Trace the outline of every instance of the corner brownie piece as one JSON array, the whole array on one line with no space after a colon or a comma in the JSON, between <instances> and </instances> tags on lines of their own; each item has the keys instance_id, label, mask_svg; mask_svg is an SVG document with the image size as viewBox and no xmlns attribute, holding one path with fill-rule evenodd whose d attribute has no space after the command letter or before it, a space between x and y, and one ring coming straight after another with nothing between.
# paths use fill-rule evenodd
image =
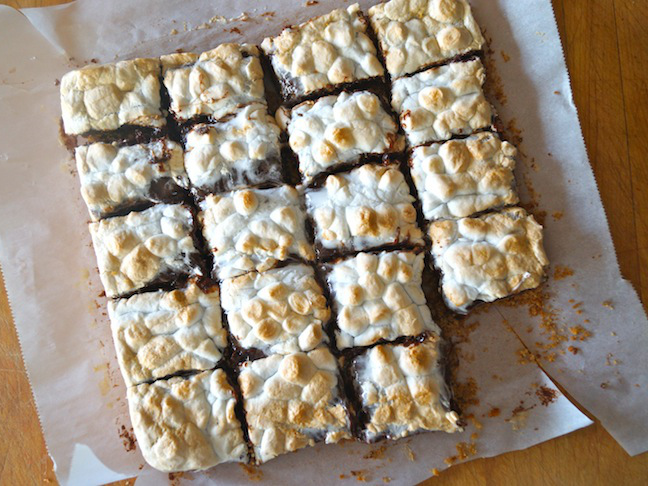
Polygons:
<instances>
[{"instance_id":1,"label":"corner brownie piece","mask_svg":"<svg viewBox=\"0 0 648 486\"><path fill-rule=\"evenodd\" d=\"M378 38L380 47L389 73L394 79L420 70L434 64L449 60L461 55L480 50L485 42L472 14L470 6L466 0L392 0L372 7L368 10L370 22Z\"/></svg>"},{"instance_id":2,"label":"corner brownie piece","mask_svg":"<svg viewBox=\"0 0 648 486\"><path fill-rule=\"evenodd\" d=\"M89 225L102 283L108 297L119 297L155 285L172 282L182 277L201 274L198 251L194 244L194 223L192 213L187 206L159 204L143 211L99 221Z\"/></svg>"},{"instance_id":3,"label":"corner brownie piece","mask_svg":"<svg viewBox=\"0 0 648 486\"><path fill-rule=\"evenodd\" d=\"M338 348L343 349L360 346L369 346L382 340L391 341L404 336L416 336L425 331L441 332L433 320L422 289L422 274L424 267L424 254L404 251L373 253L360 253L355 257L333 263L328 278L337 319L336 339Z\"/></svg>"},{"instance_id":4,"label":"corner brownie piece","mask_svg":"<svg viewBox=\"0 0 648 486\"><path fill-rule=\"evenodd\" d=\"M423 213L427 220L450 219L465 217L483 211L517 203L518 199L516 191L514 174L516 150L514 146L507 142L502 142L497 134L489 132L483 132L464 139L448 141L444 143L418 147L413 150L410 159L411 174L421 200Z\"/></svg>"},{"instance_id":5,"label":"corner brownie piece","mask_svg":"<svg viewBox=\"0 0 648 486\"><path fill-rule=\"evenodd\" d=\"M132 210L157 202L180 202L187 194L189 184L183 161L183 151L180 145L166 138L148 143L132 145L121 145L117 143L105 143L101 142L77 147L74 152L81 185L81 191L93 222L127 210Z\"/></svg>"},{"instance_id":6,"label":"corner brownie piece","mask_svg":"<svg viewBox=\"0 0 648 486\"><path fill-rule=\"evenodd\" d=\"M202 117L212 120L218 120L237 111L241 107L254 102L265 103L263 77L258 48L253 44L220 44L214 49L199 54L187 53L172 54L161 57L164 83L170 98L170 111L180 124L198 117Z\"/></svg>"},{"instance_id":7,"label":"corner brownie piece","mask_svg":"<svg viewBox=\"0 0 648 486\"><path fill-rule=\"evenodd\" d=\"M308 211L313 220L315 228L315 236L318 248L324 257L339 253L397 245L423 245L422 232L417 225L416 212L412 204L415 199L410 193L408 184L396 165L377 165L367 164L349 172L328 176L323 187L306 193L306 202Z\"/></svg>"},{"instance_id":8,"label":"corner brownie piece","mask_svg":"<svg viewBox=\"0 0 648 486\"><path fill-rule=\"evenodd\" d=\"M186 134L185 168L195 190L202 194L223 192L246 187L280 182L282 177L279 136L280 130L272 116L268 115L266 105L255 103L244 108L220 122L194 125Z\"/></svg>"},{"instance_id":9,"label":"corner brownie piece","mask_svg":"<svg viewBox=\"0 0 648 486\"><path fill-rule=\"evenodd\" d=\"M378 96L368 91L351 93L344 92L337 96L327 96L314 101L306 101L293 108L288 126L289 144L297 156L300 172L305 182L310 183L317 175L331 170L343 165L355 165L371 159L380 159L382 155L402 150L404 146L402 138L398 136L398 125L389 113L382 107Z\"/></svg>"},{"instance_id":10,"label":"corner brownie piece","mask_svg":"<svg viewBox=\"0 0 648 486\"><path fill-rule=\"evenodd\" d=\"M335 443L343 439L351 438L349 416L340 391L341 385L335 358L327 348L319 348L307 353L296 353L285 356L276 355L242 364L239 379L249 431L249 437L253 447L256 463L261 464L279 455L313 445L317 442Z\"/></svg>"},{"instance_id":11,"label":"corner brownie piece","mask_svg":"<svg viewBox=\"0 0 648 486\"><path fill-rule=\"evenodd\" d=\"M392 106L399 115L401 123L411 146L450 139L454 135L467 135L479 130L491 127L494 114L493 109L486 99L482 88L485 78L484 68L479 58L469 61L453 63L424 71L415 75L395 80L392 87Z\"/></svg>"},{"instance_id":12,"label":"corner brownie piece","mask_svg":"<svg viewBox=\"0 0 648 486\"><path fill-rule=\"evenodd\" d=\"M490 213L476 218L464 218L457 221L446 220L431 223L429 230L435 267L442 272L441 291L448 307L458 313L465 314L476 301L489 302L538 286L543 280L549 263L543 247L542 227L523 208L509 208L496 213Z\"/></svg>"},{"instance_id":13,"label":"corner brownie piece","mask_svg":"<svg viewBox=\"0 0 648 486\"><path fill-rule=\"evenodd\" d=\"M285 101L294 101L315 93L331 91L337 87L359 81L384 76L384 70L377 57L377 51L367 34L367 22L358 5L354 4L345 9L341 8L296 26L286 28L277 37L264 39L260 47L270 59L275 72L279 80L281 93Z\"/></svg>"},{"instance_id":14,"label":"corner brownie piece","mask_svg":"<svg viewBox=\"0 0 648 486\"><path fill-rule=\"evenodd\" d=\"M462 430L457 412L451 409L451 393L444 380L443 360L440 348L441 338L437 335L432 334L401 344L387 344L379 345L367 350L353 360L351 370L362 409L364 425L363 438L369 443L385 438L394 440L424 431L442 431L450 433L457 432Z\"/></svg>"},{"instance_id":15,"label":"corner brownie piece","mask_svg":"<svg viewBox=\"0 0 648 486\"><path fill-rule=\"evenodd\" d=\"M222 358L222 352L227 346L227 334L222 323L218 286L212 285L204 289L194 282L190 282L185 289L138 294L126 299L108 302L108 310L117 356L125 383L129 386L183 372L213 369Z\"/></svg>"},{"instance_id":16,"label":"corner brownie piece","mask_svg":"<svg viewBox=\"0 0 648 486\"><path fill-rule=\"evenodd\" d=\"M71 135L82 135L91 132L113 131L126 126L157 128L165 127L166 120L161 110L160 89L160 63L158 59L145 59L141 58L106 65L90 66L67 73L61 78L60 94L63 122L65 133Z\"/></svg>"},{"instance_id":17,"label":"corner brownie piece","mask_svg":"<svg viewBox=\"0 0 648 486\"><path fill-rule=\"evenodd\" d=\"M248 450L241 425L235 413L236 400L234 391L222 368L187 377L178 377L130 387L127 392L131 419L138 445L147 463L156 469L165 472L175 472L206 469L225 462L247 462Z\"/></svg>"},{"instance_id":18,"label":"corner brownie piece","mask_svg":"<svg viewBox=\"0 0 648 486\"><path fill-rule=\"evenodd\" d=\"M267 355L274 354L285 354L302 351L311 351L326 340L323 330L330 317L330 311L321 288L315 279L314 268L303 264L293 264L261 273L255 272L223 281L223 308L226 312L229 330L239 346L244 349L257 349Z\"/></svg>"},{"instance_id":19,"label":"corner brownie piece","mask_svg":"<svg viewBox=\"0 0 648 486\"><path fill-rule=\"evenodd\" d=\"M214 271L220 279L234 277L254 270L265 271L275 266L278 262L296 258L311 261L315 258L314 251L306 236L305 217L296 189L285 185L276 188L266 189L248 189L234 192L224 195L208 195L201 204L200 220L203 226L203 234L213 254L214 264Z\"/></svg>"}]
</instances>

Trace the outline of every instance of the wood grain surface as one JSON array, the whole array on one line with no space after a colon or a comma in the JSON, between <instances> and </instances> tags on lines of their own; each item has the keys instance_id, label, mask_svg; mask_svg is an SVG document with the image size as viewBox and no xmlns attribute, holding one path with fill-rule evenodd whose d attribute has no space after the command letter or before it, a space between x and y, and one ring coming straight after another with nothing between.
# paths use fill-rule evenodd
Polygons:
<instances>
[{"instance_id":1,"label":"wood grain surface","mask_svg":"<svg viewBox=\"0 0 648 486\"><path fill-rule=\"evenodd\" d=\"M645 307L648 302L648 164L646 153L645 128L648 124L648 0L553 0L586 144L607 214L622 273L637 288ZM491 459L481 459L453 467L439 476L425 481L424 485L525 485L645 485L648 481L648 453L631 459L598 423L589 427L522 451L505 454ZM0 277L0 485L23 485L56 483L52 462L47 453L20 353L2 279ZM4 4L19 8L60 4L66 0L0 0Z\"/></svg>"}]
</instances>

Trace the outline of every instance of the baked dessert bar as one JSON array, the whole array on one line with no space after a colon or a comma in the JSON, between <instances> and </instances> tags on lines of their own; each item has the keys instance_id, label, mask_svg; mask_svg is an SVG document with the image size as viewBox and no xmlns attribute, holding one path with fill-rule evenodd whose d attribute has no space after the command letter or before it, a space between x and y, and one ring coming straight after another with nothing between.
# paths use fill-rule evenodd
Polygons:
<instances>
[{"instance_id":1,"label":"baked dessert bar","mask_svg":"<svg viewBox=\"0 0 648 486\"><path fill-rule=\"evenodd\" d=\"M396 165L380 165L366 164L347 173L342 173L328 176L323 187L306 193L306 202L308 211L314 223L316 242L321 255L325 258L334 254L397 245L423 245L422 232L417 225L416 212L412 204L414 199L404 178Z\"/></svg>"},{"instance_id":2,"label":"baked dessert bar","mask_svg":"<svg viewBox=\"0 0 648 486\"><path fill-rule=\"evenodd\" d=\"M199 255L194 243L194 217L187 206L159 204L143 211L90 223L89 228L91 233L101 279L107 296L112 298L132 293L152 286L175 281L182 277L201 274Z\"/></svg>"},{"instance_id":3,"label":"baked dessert bar","mask_svg":"<svg viewBox=\"0 0 648 486\"><path fill-rule=\"evenodd\" d=\"M451 408L451 393L444 380L444 369L440 346L441 340L438 335L430 334L402 344L382 344L367 350L353 360L351 370L362 409L361 417L364 423L363 438L368 442L374 442L383 438L398 439L421 431L442 431L450 433L462 431L457 412Z\"/></svg>"},{"instance_id":4,"label":"baked dessert bar","mask_svg":"<svg viewBox=\"0 0 648 486\"><path fill-rule=\"evenodd\" d=\"M281 454L313 445L317 442L335 443L343 439L351 438L350 425L347 408L340 393L341 385L334 356L325 348L319 348L307 353L294 353L286 356L278 355L243 363L239 378L251 442L257 464L263 463Z\"/></svg>"},{"instance_id":5,"label":"baked dessert bar","mask_svg":"<svg viewBox=\"0 0 648 486\"><path fill-rule=\"evenodd\" d=\"M442 273L441 288L444 299L450 309L463 314L477 301L490 302L538 286L544 278L548 261L543 246L542 227L523 208L508 208L496 213L490 213L478 217L434 222L430 225L429 234L432 244L432 253L435 267Z\"/></svg>"},{"instance_id":6,"label":"baked dessert bar","mask_svg":"<svg viewBox=\"0 0 648 486\"><path fill-rule=\"evenodd\" d=\"M137 127L160 128L166 126L166 120L161 110L160 87L160 63L158 59L145 59L141 58L106 65L90 66L65 74L61 79L60 92L62 115L64 130L68 135L82 135L92 132L113 131L123 127Z\"/></svg>"},{"instance_id":7,"label":"baked dessert bar","mask_svg":"<svg viewBox=\"0 0 648 486\"><path fill-rule=\"evenodd\" d=\"M481 49L484 43L484 39L473 16L468 2L464 0L392 0L372 7L368 10L369 19L378 39L380 48L389 74L394 78L409 74L438 63Z\"/></svg>"},{"instance_id":8,"label":"baked dessert bar","mask_svg":"<svg viewBox=\"0 0 648 486\"><path fill-rule=\"evenodd\" d=\"M307 238L305 228L305 216L296 190L292 187L285 185L276 188L264 189L247 189L223 195L208 195L201 204L201 211L199 218L203 226L203 234L212 252L214 261L214 271L220 279L234 277L254 270L265 271L275 266L277 262L296 257L308 261L313 260L315 256L313 248Z\"/></svg>"},{"instance_id":9,"label":"baked dessert bar","mask_svg":"<svg viewBox=\"0 0 648 486\"><path fill-rule=\"evenodd\" d=\"M281 94L285 101L295 101L306 96L322 92L329 92L337 87L364 80L384 76L384 70L377 57L377 51L367 34L367 22L358 5L354 4L347 8L338 9L299 25L284 29L277 37L264 39L260 47L269 58L279 81Z\"/></svg>"},{"instance_id":10,"label":"baked dessert bar","mask_svg":"<svg viewBox=\"0 0 648 486\"><path fill-rule=\"evenodd\" d=\"M380 341L391 341L404 336L416 336L425 331L441 332L433 320L422 290L422 274L424 266L424 254L405 251L392 251L375 254L369 253L360 253L354 257L333 263L328 274L328 281L337 317L337 328L335 332L338 350L360 346L369 346Z\"/></svg>"},{"instance_id":11,"label":"baked dessert bar","mask_svg":"<svg viewBox=\"0 0 648 486\"><path fill-rule=\"evenodd\" d=\"M134 295L128 298L107 302L113 337L122 374L126 385L130 386L182 372L213 369L222 358L222 352L227 346L227 333L222 324L219 291L216 285L207 286L203 289L195 282L189 282L185 289L165 290Z\"/></svg>"},{"instance_id":12,"label":"baked dessert bar","mask_svg":"<svg viewBox=\"0 0 648 486\"><path fill-rule=\"evenodd\" d=\"M196 118L218 120L237 111L241 107L253 102L265 103L263 79L264 75L259 58L258 48L250 44L229 44L220 45L214 49L199 54L187 53L172 54L161 57L164 83L170 98L170 112L180 124Z\"/></svg>"},{"instance_id":13,"label":"baked dessert bar","mask_svg":"<svg viewBox=\"0 0 648 486\"><path fill-rule=\"evenodd\" d=\"M172 472L206 469L225 462L247 462L248 450L240 423L235 413L236 400L234 391L222 368L186 377L176 377L149 384L145 383L128 388L127 394L131 419L138 445L146 461L159 471Z\"/></svg>"},{"instance_id":14,"label":"baked dessert bar","mask_svg":"<svg viewBox=\"0 0 648 486\"><path fill-rule=\"evenodd\" d=\"M411 146L447 140L456 135L467 135L479 130L491 127L494 114L493 109L486 99L482 88L485 78L484 68L479 59L454 63L443 66L429 69L413 76L397 79L392 85L392 106L399 115L401 123Z\"/></svg>"},{"instance_id":15,"label":"baked dessert bar","mask_svg":"<svg viewBox=\"0 0 648 486\"><path fill-rule=\"evenodd\" d=\"M255 103L247 106L220 122L206 123L195 125L189 130L186 136L185 168L195 190L202 194L215 193L264 184L277 183L281 181L281 163L279 137L280 130L264 104Z\"/></svg>"},{"instance_id":16,"label":"baked dessert bar","mask_svg":"<svg viewBox=\"0 0 648 486\"><path fill-rule=\"evenodd\" d=\"M417 147L412 152L410 160L411 174L418 192L425 218L430 220L462 218L483 211L517 203L514 174L516 150L514 146L507 142L502 142L497 134L490 132L482 132L463 139Z\"/></svg>"},{"instance_id":17,"label":"baked dessert bar","mask_svg":"<svg viewBox=\"0 0 648 486\"><path fill-rule=\"evenodd\" d=\"M244 349L254 349L262 351L265 355L290 353L313 350L326 340L323 328L329 321L330 311L321 288L315 279L314 268L304 264L291 264L280 268L272 269L262 273L254 272L223 281L223 308L227 315L228 327L238 346Z\"/></svg>"},{"instance_id":18,"label":"baked dessert bar","mask_svg":"<svg viewBox=\"0 0 648 486\"><path fill-rule=\"evenodd\" d=\"M398 135L398 126L392 116L385 111L377 95L367 91L351 93L344 92L337 96L332 95L321 98L316 101L306 101L293 108L288 126L289 144L298 159L299 169L305 182L309 183L319 174L330 171L338 166L359 164L372 158L380 160L382 155L398 151L404 148L404 142Z\"/></svg>"},{"instance_id":19,"label":"baked dessert bar","mask_svg":"<svg viewBox=\"0 0 648 486\"><path fill-rule=\"evenodd\" d=\"M77 147L74 152L81 185L81 192L93 222L129 210L141 209L155 202L180 202L187 197L189 184L183 161L183 153L181 145L167 139L160 139L148 143L132 145L121 145L115 142L111 143L100 142Z\"/></svg>"}]
</instances>

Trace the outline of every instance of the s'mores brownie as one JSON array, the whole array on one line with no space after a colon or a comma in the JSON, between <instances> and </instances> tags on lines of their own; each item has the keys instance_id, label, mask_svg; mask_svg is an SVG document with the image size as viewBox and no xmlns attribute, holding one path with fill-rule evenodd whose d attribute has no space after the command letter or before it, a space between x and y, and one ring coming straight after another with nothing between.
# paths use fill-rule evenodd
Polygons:
<instances>
[{"instance_id":1,"label":"s'mores brownie","mask_svg":"<svg viewBox=\"0 0 648 486\"><path fill-rule=\"evenodd\" d=\"M376 48L367 35L367 22L358 5L354 4L347 8L338 9L299 25L286 28L276 37L264 39L260 47L269 58L280 84L280 90L284 101L295 101L306 96L322 92L329 92L338 87L360 81L383 76L385 71L378 59Z\"/></svg>"},{"instance_id":2,"label":"s'mores brownie","mask_svg":"<svg viewBox=\"0 0 648 486\"><path fill-rule=\"evenodd\" d=\"M292 109L288 125L289 145L297 157L300 172L305 182L310 183L318 175L344 165L356 165L368 160L379 160L384 155L404 149L404 142L398 134L398 125L392 117L382 106L379 97L368 91L352 93L344 92L337 96L333 95L302 103Z\"/></svg>"},{"instance_id":3,"label":"s'mores brownie","mask_svg":"<svg viewBox=\"0 0 648 486\"><path fill-rule=\"evenodd\" d=\"M447 140L456 135L466 135L492 126L494 111L486 99L482 88L485 78L484 68L479 58L468 61L453 63L439 67L432 68L412 76L398 79L392 84L392 106L399 115L401 123L411 146Z\"/></svg>"},{"instance_id":4,"label":"s'mores brownie","mask_svg":"<svg viewBox=\"0 0 648 486\"><path fill-rule=\"evenodd\" d=\"M222 368L186 377L177 377L129 387L127 393L131 419L138 445L146 462L156 469L165 472L174 472L206 469L225 462L247 462L248 450L240 423L235 413L236 400L234 391Z\"/></svg>"},{"instance_id":5,"label":"s'mores brownie","mask_svg":"<svg viewBox=\"0 0 648 486\"><path fill-rule=\"evenodd\" d=\"M140 212L132 212L126 216L114 217L89 224L101 280L108 297L119 297L152 286L176 281L181 278L202 274L199 263L200 257L194 243L194 219L190 209L186 206L160 204Z\"/></svg>"},{"instance_id":6,"label":"s'mores brownie","mask_svg":"<svg viewBox=\"0 0 648 486\"><path fill-rule=\"evenodd\" d=\"M201 194L215 193L264 184L277 183L281 181L280 130L272 116L268 115L266 105L254 102L219 122L196 124L186 133L185 167L194 189Z\"/></svg>"},{"instance_id":7,"label":"s'mores brownie","mask_svg":"<svg viewBox=\"0 0 648 486\"><path fill-rule=\"evenodd\" d=\"M307 237L305 227L305 217L296 189L286 185L276 188L264 189L247 189L222 195L208 195L201 204L200 220L203 226L203 235L212 252L214 261L214 271L220 279L234 277L254 270L265 271L275 266L278 262L296 258L312 262L316 255Z\"/></svg>"},{"instance_id":8,"label":"s'mores brownie","mask_svg":"<svg viewBox=\"0 0 648 486\"><path fill-rule=\"evenodd\" d=\"M509 208L496 213L490 213L479 217L433 222L429 229L434 265L441 273L441 288L444 299L449 308L464 315L472 305L478 301L491 302L525 290L537 287L543 280L549 263L543 247L542 227L523 208Z\"/></svg>"},{"instance_id":9,"label":"s'mores brownie","mask_svg":"<svg viewBox=\"0 0 648 486\"><path fill-rule=\"evenodd\" d=\"M422 232L416 222L416 211L413 205L414 199L404 178L396 165L380 165L366 164L347 173L341 173L328 176L323 187L306 193L307 209L314 223L316 244L323 257L327 257L332 254L397 245L423 245Z\"/></svg>"},{"instance_id":10,"label":"s'mores brownie","mask_svg":"<svg viewBox=\"0 0 648 486\"><path fill-rule=\"evenodd\" d=\"M313 445L317 442L335 443L343 439L351 439L349 416L346 405L341 394L341 382L338 373L336 360L328 349L321 347L307 353L300 352L287 355L275 355L253 361L247 361L242 365L238 380L241 388L250 437L256 463L261 464L279 455Z\"/></svg>"},{"instance_id":11,"label":"s'mores brownie","mask_svg":"<svg viewBox=\"0 0 648 486\"><path fill-rule=\"evenodd\" d=\"M164 84L169 94L170 102L170 111L177 121L181 124L194 119L218 120L237 111L241 107L254 102L265 104L263 78L263 72L259 58L259 52L256 46L248 44L220 44L214 49L199 54L189 53L181 53L161 56Z\"/></svg>"},{"instance_id":12,"label":"s'mores brownie","mask_svg":"<svg viewBox=\"0 0 648 486\"><path fill-rule=\"evenodd\" d=\"M515 159L517 151L510 143L501 141L497 134L490 132L482 132L463 139L417 147L412 151L410 161L411 174L421 202L424 216L427 220L450 219L465 217L486 210L518 203L514 177Z\"/></svg>"},{"instance_id":13,"label":"s'mores brownie","mask_svg":"<svg viewBox=\"0 0 648 486\"><path fill-rule=\"evenodd\" d=\"M227 347L227 335L222 323L218 288L215 284L204 288L191 281L184 289L164 290L134 295L128 298L108 302L108 309L113 337L122 374L127 387L182 372L207 370L215 367L222 357L222 351Z\"/></svg>"},{"instance_id":14,"label":"s'mores brownie","mask_svg":"<svg viewBox=\"0 0 648 486\"><path fill-rule=\"evenodd\" d=\"M380 48L389 74L394 78L415 72L435 64L481 49L484 43L484 39L471 11L470 5L464 0L392 0L372 7L368 10L369 19L378 39Z\"/></svg>"},{"instance_id":15,"label":"s'mores brownie","mask_svg":"<svg viewBox=\"0 0 648 486\"><path fill-rule=\"evenodd\" d=\"M110 143L100 142L77 147L74 152L81 186L81 192L93 222L129 210L139 209L155 202L179 202L186 197L189 184L183 161L183 153L181 145L167 139L160 139L147 143L131 145L121 145L116 142Z\"/></svg>"},{"instance_id":16,"label":"s'mores brownie","mask_svg":"<svg viewBox=\"0 0 648 486\"><path fill-rule=\"evenodd\" d=\"M329 321L330 311L320 286L315 279L314 269L304 264L291 264L280 268L272 269L262 273L254 272L223 281L223 308L226 313L230 333L236 340L236 344L243 349L257 349L267 355L274 354L287 354L295 352L313 350L326 340L323 328Z\"/></svg>"},{"instance_id":17,"label":"s'mores brownie","mask_svg":"<svg viewBox=\"0 0 648 486\"><path fill-rule=\"evenodd\" d=\"M351 373L362 409L361 418L364 425L362 435L367 442L373 442L385 438L394 440L424 431L442 431L450 433L461 431L459 415L451 408L451 393L444 379L444 370L440 347L441 340L438 335L430 334L402 344L382 344L367 350L352 360Z\"/></svg>"},{"instance_id":18,"label":"s'mores brownie","mask_svg":"<svg viewBox=\"0 0 648 486\"><path fill-rule=\"evenodd\" d=\"M424 266L424 254L404 251L373 253L360 253L354 257L331 264L328 279L334 306L337 316L337 328L335 332L338 350L360 346L369 346L380 341L391 341L404 336L415 336L427 331L441 332L433 320L422 289L422 274Z\"/></svg>"},{"instance_id":19,"label":"s'mores brownie","mask_svg":"<svg viewBox=\"0 0 648 486\"><path fill-rule=\"evenodd\" d=\"M84 135L94 132L103 132L114 131L118 129L137 128L160 129L166 125L166 120L161 108L160 85L160 63L158 59L147 59L141 58L106 65L90 66L67 73L61 79L60 94L64 132L69 135Z\"/></svg>"}]
</instances>

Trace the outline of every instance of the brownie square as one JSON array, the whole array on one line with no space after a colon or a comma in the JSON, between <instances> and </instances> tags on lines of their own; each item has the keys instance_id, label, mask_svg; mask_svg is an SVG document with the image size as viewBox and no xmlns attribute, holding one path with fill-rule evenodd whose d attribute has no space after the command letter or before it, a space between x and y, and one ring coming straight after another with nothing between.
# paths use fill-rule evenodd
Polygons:
<instances>
[{"instance_id":1,"label":"brownie square","mask_svg":"<svg viewBox=\"0 0 648 486\"><path fill-rule=\"evenodd\" d=\"M235 413L236 400L234 391L222 368L186 377L177 377L129 387L127 392L131 419L138 446L148 464L162 472L174 472L206 469L225 462L247 462L248 450L241 425Z\"/></svg>"},{"instance_id":2,"label":"brownie square","mask_svg":"<svg viewBox=\"0 0 648 486\"><path fill-rule=\"evenodd\" d=\"M161 109L160 88L160 63L158 59L147 59L141 58L106 65L90 66L67 73L61 78L60 95L64 132L70 135L82 135L91 132L113 131L125 126L157 128L166 126L166 120Z\"/></svg>"},{"instance_id":3,"label":"brownie square","mask_svg":"<svg viewBox=\"0 0 648 486\"><path fill-rule=\"evenodd\" d=\"M227 346L227 334L222 324L219 291L216 284L203 289L194 282L190 282L185 289L163 290L135 295L128 298L108 302L108 309L117 356L126 385L130 386L182 372L213 369L222 358L222 352Z\"/></svg>"},{"instance_id":4,"label":"brownie square","mask_svg":"<svg viewBox=\"0 0 648 486\"><path fill-rule=\"evenodd\" d=\"M305 216L296 189L285 185L276 188L264 189L247 189L222 195L208 195L201 204L200 220L203 226L203 235L212 252L214 261L214 271L220 279L234 277L254 270L265 271L275 266L278 262L296 258L309 261L313 260L315 256L313 248L307 238L305 227Z\"/></svg>"},{"instance_id":5,"label":"brownie square","mask_svg":"<svg viewBox=\"0 0 648 486\"><path fill-rule=\"evenodd\" d=\"M279 136L280 130L273 118L267 112L266 105L255 103L245 107L222 121L195 125L187 132L186 139L185 167L194 189L200 194L215 193L264 184L279 183L282 177Z\"/></svg>"},{"instance_id":6,"label":"brownie square","mask_svg":"<svg viewBox=\"0 0 648 486\"><path fill-rule=\"evenodd\" d=\"M402 344L382 344L367 350L353 360L351 369L361 406L364 425L362 436L369 443L385 438L394 440L425 431L442 431L450 433L457 432L462 430L457 412L451 409L451 393L444 379L443 359L440 347L441 338L437 335L433 334Z\"/></svg>"},{"instance_id":7,"label":"brownie square","mask_svg":"<svg viewBox=\"0 0 648 486\"><path fill-rule=\"evenodd\" d=\"M337 96L332 95L321 98L316 101L306 101L293 108L288 126L289 145L297 157L300 173L307 184L312 182L316 176L342 166L356 165L368 160L379 160L383 155L404 149L404 142L398 134L398 125L392 117L382 106L379 97L368 91L351 93L344 92Z\"/></svg>"},{"instance_id":8,"label":"brownie square","mask_svg":"<svg viewBox=\"0 0 648 486\"><path fill-rule=\"evenodd\" d=\"M201 275L198 251L194 244L194 220L190 210L187 206L159 204L143 211L90 223L89 227L96 255L101 280L108 297L117 297L153 286L176 281L181 278L193 275Z\"/></svg>"},{"instance_id":9,"label":"brownie square","mask_svg":"<svg viewBox=\"0 0 648 486\"><path fill-rule=\"evenodd\" d=\"M408 184L396 165L380 165L366 164L347 173L341 173L328 176L323 187L306 193L306 206L315 226L315 239L322 257L326 258L334 254L399 245L423 245L422 232L416 222L416 211L412 204L415 199L410 193Z\"/></svg>"},{"instance_id":10,"label":"brownie square","mask_svg":"<svg viewBox=\"0 0 648 486\"><path fill-rule=\"evenodd\" d=\"M363 80L382 77L384 70L377 56L377 50L367 34L367 22L358 5L354 4L346 8L341 8L298 25L286 28L277 37L264 39L260 47L269 58L279 81L281 94L285 102L296 101L303 97L325 92L330 92L336 88Z\"/></svg>"},{"instance_id":11,"label":"brownie square","mask_svg":"<svg viewBox=\"0 0 648 486\"><path fill-rule=\"evenodd\" d=\"M280 268L272 269L262 273L254 272L223 281L223 307L226 312L229 330L239 347L248 350L261 350L265 355L276 354L287 354L295 352L312 350L327 340L323 330L330 317L330 311L321 287L316 281L313 268L303 264L291 264Z\"/></svg>"},{"instance_id":12,"label":"brownie square","mask_svg":"<svg viewBox=\"0 0 648 486\"><path fill-rule=\"evenodd\" d=\"M360 253L353 257L333 263L328 274L328 281L337 317L337 328L335 332L338 350L360 346L369 346L380 341L392 341L403 336L415 336L427 331L441 332L433 320L422 289L422 274L424 267L424 254L405 251L392 251L375 254L369 253Z\"/></svg>"},{"instance_id":13,"label":"brownie square","mask_svg":"<svg viewBox=\"0 0 648 486\"><path fill-rule=\"evenodd\" d=\"M481 49L485 41L473 16L468 2L464 0L424 0L420 1L400 0L392 0L372 7L368 10L369 19L378 39L380 48L389 74L394 78L413 73L437 63L450 60L459 56Z\"/></svg>"},{"instance_id":14,"label":"brownie square","mask_svg":"<svg viewBox=\"0 0 648 486\"><path fill-rule=\"evenodd\" d=\"M261 464L279 455L313 445L317 442L335 443L343 439L351 438L349 418L346 405L340 392L341 386L336 360L327 348L319 348L307 353L295 353L284 356L276 355L253 361L247 361L242 366L238 380L241 388L248 426L249 436L253 449L256 463Z\"/></svg>"},{"instance_id":15,"label":"brownie square","mask_svg":"<svg viewBox=\"0 0 648 486\"><path fill-rule=\"evenodd\" d=\"M502 142L497 134L489 132L482 132L463 139L417 147L412 152L410 160L411 174L419 195L424 216L428 220L451 219L466 217L483 211L517 203L518 199L516 191L514 174L516 150L514 146L507 142Z\"/></svg>"},{"instance_id":16,"label":"brownie square","mask_svg":"<svg viewBox=\"0 0 648 486\"><path fill-rule=\"evenodd\" d=\"M542 227L523 208L510 208L476 217L433 222L429 228L434 266L442 273L441 288L444 299L449 308L458 313L465 314L473 304L479 301L490 302L536 287L543 281L548 261L543 246Z\"/></svg>"},{"instance_id":17,"label":"brownie square","mask_svg":"<svg viewBox=\"0 0 648 486\"><path fill-rule=\"evenodd\" d=\"M258 48L252 44L220 44L214 49L199 54L187 53L172 54L161 57L164 84L170 96L170 111L177 121L181 124L193 119L219 120L246 105L254 102L265 103L263 78L264 76L260 61Z\"/></svg>"},{"instance_id":18,"label":"brownie square","mask_svg":"<svg viewBox=\"0 0 648 486\"><path fill-rule=\"evenodd\" d=\"M93 221L135 209L140 209L155 202L181 202L187 195L189 184L183 161L183 153L181 145L167 139L162 139L147 143L131 145L121 145L115 142L111 143L100 142L77 147L74 152L81 186L81 192Z\"/></svg>"},{"instance_id":19,"label":"brownie square","mask_svg":"<svg viewBox=\"0 0 648 486\"><path fill-rule=\"evenodd\" d=\"M397 79L392 85L392 106L399 115L401 124L411 146L447 140L456 135L467 135L479 130L491 128L494 111L486 99L482 88L485 77L483 65L479 59L454 63L443 66L429 69L413 76Z\"/></svg>"}]
</instances>

